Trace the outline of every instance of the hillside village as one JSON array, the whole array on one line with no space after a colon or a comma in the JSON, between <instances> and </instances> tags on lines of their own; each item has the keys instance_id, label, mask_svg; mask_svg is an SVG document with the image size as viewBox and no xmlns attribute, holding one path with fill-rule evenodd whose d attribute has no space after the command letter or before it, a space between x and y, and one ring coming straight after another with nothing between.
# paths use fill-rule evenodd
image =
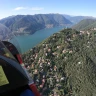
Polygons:
<instances>
[{"instance_id":1,"label":"hillside village","mask_svg":"<svg viewBox=\"0 0 96 96\"><path fill-rule=\"evenodd\" d=\"M90 96L90 94L88 93L84 93L85 89L84 87L86 84L91 82L86 82L85 85L83 83L86 81L81 81L81 77L79 77L81 75L82 77L82 72L83 72L87 73L94 69L90 69L90 65L91 59L94 63L94 56L96 55L95 50L96 52L95 43L96 31L85 31L87 32L80 31L80 32L73 29L66 29L54 34L52 36L37 46L33 48L29 51L23 55L23 59L25 63L25 64L32 76L39 90L43 95L44 96L74 96L75 94L85 94L89 94L89 95L86 96ZM75 86L82 86L82 87L83 88L79 89ZM87 61L89 65L86 68ZM84 90L84 91L81 92L80 90ZM83 69L84 65L86 67ZM92 91L87 88L87 90ZM81 82L80 85L79 84L79 82ZM88 59L89 61L85 60ZM90 75L87 77L89 78ZM72 80L73 82L69 81ZM91 76L92 74L90 72ZM77 78L78 76L78 79L75 78ZM80 91L75 91L78 90ZM78 93L79 92L80 92L82 93ZM80 95L76 95L78 96ZM75 74L76 73L78 74ZM84 76L84 73L83 74Z\"/></svg>"}]
</instances>

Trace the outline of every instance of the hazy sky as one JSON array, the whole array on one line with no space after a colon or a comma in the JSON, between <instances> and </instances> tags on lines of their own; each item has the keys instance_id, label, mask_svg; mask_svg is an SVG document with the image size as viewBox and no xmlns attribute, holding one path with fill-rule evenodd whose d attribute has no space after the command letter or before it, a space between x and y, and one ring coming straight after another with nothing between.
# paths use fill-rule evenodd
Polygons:
<instances>
[{"instance_id":1,"label":"hazy sky","mask_svg":"<svg viewBox=\"0 0 96 96\"><path fill-rule=\"evenodd\" d=\"M8 16L21 14L25 15L26 14L39 14L39 13L43 14L48 13L58 13L62 14L77 15L89 16L93 16L96 17L96 0L0 0L0 19Z\"/></svg>"}]
</instances>

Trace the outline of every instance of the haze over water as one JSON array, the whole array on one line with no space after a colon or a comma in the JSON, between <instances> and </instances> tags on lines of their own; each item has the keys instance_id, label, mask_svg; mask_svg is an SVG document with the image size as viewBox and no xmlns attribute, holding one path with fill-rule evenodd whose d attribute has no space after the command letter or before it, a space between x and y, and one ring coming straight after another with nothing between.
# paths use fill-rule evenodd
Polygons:
<instances>
[{"instance_id":1,"label":"haze over water","mask_svg":"<svg viewBox=\"0 0 96 96\"><path fill-rule=\"evenodd\" d=\"M62 27L57 27L45 29L40 30L36 32L32 35L19 36L15 36L15 38L10 41L16 46L21 46L17 48L20 48L18 50L22 51L21 52L21 53L25 53L26 52L37 45L38 44L53 34L65 28L63 27L65 26L60 26ZM18 41L18 45L17 43Z\"/></svg>"}]
</instances>

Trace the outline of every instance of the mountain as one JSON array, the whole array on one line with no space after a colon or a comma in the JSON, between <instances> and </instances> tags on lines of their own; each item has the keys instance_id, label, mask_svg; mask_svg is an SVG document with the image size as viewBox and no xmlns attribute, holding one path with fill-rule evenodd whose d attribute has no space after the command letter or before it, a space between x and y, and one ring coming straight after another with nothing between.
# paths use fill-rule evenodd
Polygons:
<instances>
[{"instance_id":1,"label":"mountain","mask_svg":"<svg viewBox=\"0 0 96 96\"><path fill-rule=\"evenodd\" d=\"M44 96L49 96L54 94L56 96L96 96L96 39L95 41L96 35L96 31L86 31L83 33L79 33L81 32L71 29L65 29L55 34L54 34L37 46L33 48L24 54L23 55L23 59L26 66L29 70L29 71L32 75L35 83L42 94Z\"/></svg>"},{"instance_id":2,"label":"mountain","mask_svg":"<svg viewBox=\"0 0 96 96\"><path fill-rule=\"evenodd\" d=\"M96 20L94 19L87 19L80 21L80 22L72 27L73 28L77 30L87 30L91 28L96 27Z\"/></svg>"},{"instance_id":3,"label":"mountain","mask_svg":"<svg viewBox=\"0 0 96 96\"><path fill-rule=\"evenodd\" d=\"M0 24L0 40L4 39L5 38L7 37L5 36L9 36L5 34L10 34L11 33L10 29L5 26L6 25Z\"/></svg>"},{"instance_id":4,"label":"mountain","mask_svg":"<svg viewBox=\"0 0 96 96\"><path fill-rule=\"evenodd\" d=\"M96 19L95 17L89 16L74 16L63 14L63 16L69 20L74 24L76 24L80 22L81 20L88 19Z\"/></svg>"},{"instance_id":5,"label":"mountain","mask_svg":"<svg viewBox=\"0 0 96 96\"><path fill-rule=\"evenodd\" d=\"M76 24L80 21L84 19L89 18L93 19L95 17L83 16L72 16L64 14L63 15L59 14L38 14L34 15L22 15L10 16L1 20L0 19L0 23L4 25L10 30L12 31L10 32L16 34L14 35L28 34L32 34L36 32L36 31L41 29L54 27L59 26L73 26L71 25Z\"/></svg>"},{"instance_id":6,"label":"mountain","mask_svg":"<svg viewBox=\"0 0 96 96\"><path fill-rule=\"evenodd\" d=\"M63 16L59 14L38 14L36 15L21 15L13 16L6 18L5 18L1 20L0 19L0 23L4 24L4 25L10 29L13 33L22 34L22 33L25 34L23 33L28 34L32 34L36 31L44 28L47 28L59 26L65 26L71 24L73 24Z\"/></svg>"}]
</instances>

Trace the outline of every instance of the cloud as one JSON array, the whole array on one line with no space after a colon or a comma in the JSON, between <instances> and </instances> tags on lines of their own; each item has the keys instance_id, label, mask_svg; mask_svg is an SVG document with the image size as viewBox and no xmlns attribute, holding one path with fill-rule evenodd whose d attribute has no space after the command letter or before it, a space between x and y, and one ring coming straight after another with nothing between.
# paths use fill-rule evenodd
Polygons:
<instances>
[{"instance_id":1,"label":"cloud","mask_svg":"<svg viewBox=\"0 0 96 96\"><path fill-rule=\"evenodd\" d=\"M34 7L30 9L34 11L39 11L44 9L45 8L38 7Z\"/></svg>"},{"instance_id":2,"label":"cloud","mask_svg":"<svg viewBox=\"0 0 96 96\"><path fill-rule=\"evenodd\" d=\"M17 11L27 9L28 10L39 11L44 9L45 8L39 7L34 7L30 8L26 7L17 7L13 10Z\"/></svg>"},{"instance_id":3,"label":"cloud","mask_svg":"<svg viewBox=\"0 0 96 96\"><path fill-rule=\"evenodd\" d=\"M23 7L18 7L13 10L18 10L16 11L26 9L28 8Z\"/></svg>"}]
</instances>

